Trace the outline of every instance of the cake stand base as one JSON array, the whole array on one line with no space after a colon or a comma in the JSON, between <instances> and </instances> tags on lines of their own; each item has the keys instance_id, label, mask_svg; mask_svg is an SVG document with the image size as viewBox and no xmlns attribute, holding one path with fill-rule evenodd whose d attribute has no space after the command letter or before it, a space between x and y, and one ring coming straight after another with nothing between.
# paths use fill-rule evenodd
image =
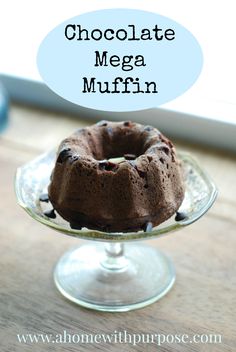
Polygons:
<instances>
[{"instance_id":1,"label":"cake stand base","mask_svg":"<svg viewBox=\"0 0 236 352\"><path fill-rule=\"evenodd\" d=\"M165 295L173 285L175 280L175 271L172 262L161 252L151 247L141 244L130 244L110 243L106 244L98 243L93 243L84 245L68 252L59 260L54 273L54 279L57 287L64 296L75 303L88 308L101 311L118 312L127 311L144 307L156 301Z\"/></svg>"}]
</instances>

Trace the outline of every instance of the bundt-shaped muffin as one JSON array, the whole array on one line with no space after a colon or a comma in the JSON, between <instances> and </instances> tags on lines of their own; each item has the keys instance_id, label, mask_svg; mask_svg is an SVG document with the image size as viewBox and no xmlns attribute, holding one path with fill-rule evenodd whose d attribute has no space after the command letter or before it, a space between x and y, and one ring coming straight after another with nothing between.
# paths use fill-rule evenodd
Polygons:
<instances>
[{"instance_id":1,"label":"bundt-shaped muffin","mask_svg":"<svg viewBox=\"0 0 236 352\"><path fill-rule=\"evenodd\" d=\"M48 189L49 198L56 211L65 219L70 222L72 228L86 227L109 232L122 232L137 231L145 228L148 222L155 226L172 216L178 209L183 201L184 193L184 186L181 166L178 160L172 143L155 128L131 122L114 122L103 121L86 128L81 128L72 135L61 142L58 151L56 163L51 176L51 182Z\"/></svg>"}]
</instances>

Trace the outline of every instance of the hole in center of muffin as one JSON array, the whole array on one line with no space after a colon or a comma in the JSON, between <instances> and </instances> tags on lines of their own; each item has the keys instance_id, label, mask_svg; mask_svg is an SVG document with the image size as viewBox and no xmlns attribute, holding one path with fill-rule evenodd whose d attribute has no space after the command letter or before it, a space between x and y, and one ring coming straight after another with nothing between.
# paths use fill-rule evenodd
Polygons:
<instances>
[{"instance_id":1,"label":"hole in center of muffin","mask_svg":"<svg viewBox=\"0 0 236 352\"><path fill-rule=\"evenodd\" d=\"M95 155L101 160L106 159L106 160L113 159L118 159L123 158L127 160L133 160L143 154L144 150L144 143L143 137L139 131L130 129L128 132L121 129L113 129L113 133L109 132L110 133L104 133L97 146Z\"/></svg>"}]
</instances>

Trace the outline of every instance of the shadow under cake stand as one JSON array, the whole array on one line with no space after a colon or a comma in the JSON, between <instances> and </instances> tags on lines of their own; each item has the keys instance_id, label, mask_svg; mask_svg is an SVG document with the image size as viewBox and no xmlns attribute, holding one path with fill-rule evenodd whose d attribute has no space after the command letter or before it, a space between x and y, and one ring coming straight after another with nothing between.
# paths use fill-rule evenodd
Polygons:
<instances>
[{"instance_id":1,"label":"shadow under cake stand","mask_svg":"<svg viewBox=\"0 0 236 352\"><path fill-rule=\"evenodd\" d=\"M68 223L57 214L55 219L48 218L44 213L52 208L50 204L39 200L40 196L47 191L51 173L55 163L55 150L42 155L32 161L17 169L15 187L18 202L34 219L51 228L65 234L83 239L90 240L90 243L83 245L64 254L57 264L54 273L54 278L57 288L65 297L74 302L85 307L102 311L127 311L143 307L156 301L165 295L173 286L175 279L175 271L171 260L160 251L137 241L161 236L186 226L199 219L213 204L217 194L216 187L207 175L192 158L189 154L180 153L178 157L182 160L185 176L185 196L179 212L186 214L182 220L176 221L174 216L167 221L147 232L109 233L92 230L85 228L79 230L71 229Z\"/></svg>"}]
</instances>

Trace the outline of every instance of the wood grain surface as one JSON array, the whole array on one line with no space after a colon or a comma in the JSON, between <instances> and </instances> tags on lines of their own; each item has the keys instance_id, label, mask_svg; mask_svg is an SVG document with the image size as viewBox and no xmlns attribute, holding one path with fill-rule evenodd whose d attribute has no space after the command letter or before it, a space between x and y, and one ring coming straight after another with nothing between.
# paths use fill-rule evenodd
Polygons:
<instances>
[{"instance_id":1,"label":"wood grain surface","mask_svg":"<svg viewBox=\"0 0 236 352\"><path fill-rule=\"evenodd\" d=\"M165 251L174 261L177 273L177 279L173 289L161 300L145 308L127 313L102 313L82 308L64 299L54 286L52 275L55 264L64 252L74 246L80 245L83 241L65 236L55 232L31 219L17 204L13 185L16 168L41 153L57 145L59 141L77 128L88 123L79 119L14 105L10 113L10 124L0 138L0 234L1 238L0 253L0 352L55 351L168 351L211 351L215 352L236 351L236 174L236 158L231 155L191 146L178 142L176 147L191 153L213 178L219 189L219 196L214 206L204 217L194 224L172 235L149 241L150 245ZM111 334L115 331L125 331L129 333L177 334L222 334L222 340L220 344L181 343L177 344L166 343L161 346L140 343L135 346L128 344L68 344L36 343L20 344L17 338L17 334L37 333L58 334L65 330L71 334Z\"/></svg>"}]
</instances>

